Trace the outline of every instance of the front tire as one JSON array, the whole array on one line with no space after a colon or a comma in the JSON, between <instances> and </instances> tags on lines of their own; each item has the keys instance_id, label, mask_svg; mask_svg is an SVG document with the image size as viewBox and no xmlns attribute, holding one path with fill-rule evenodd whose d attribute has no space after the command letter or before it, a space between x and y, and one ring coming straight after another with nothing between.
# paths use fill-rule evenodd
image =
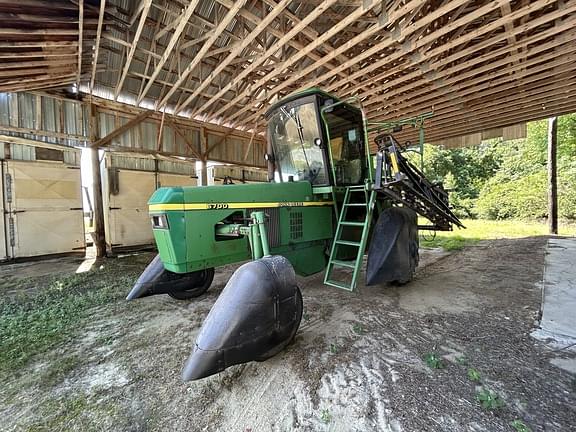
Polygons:
<instances>
[{"instance_id":1,"label":"front tire","mask_svg":"<svg viewBox=\"0 0 576 432\"><path fill-rule=\"evenodd\" d=\"M194 283L191 283L189 288L182 290L167 293L173 298L179 300L186 300L198 297L206 292L212 284L214 276L214 268L209 268L196 272L197 276Z\"/></svg>"}]
</instances>

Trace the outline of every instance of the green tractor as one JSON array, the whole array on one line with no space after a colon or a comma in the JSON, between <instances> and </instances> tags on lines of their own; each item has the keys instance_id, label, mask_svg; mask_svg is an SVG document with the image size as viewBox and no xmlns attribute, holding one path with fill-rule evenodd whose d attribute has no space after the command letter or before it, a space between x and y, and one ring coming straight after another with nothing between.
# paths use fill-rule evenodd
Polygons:
<instances>
[{"instance_id":1,"label":"green tractor","mask_svg":"<svg viewBox=\"0 0 576 432\"><path fill-rule=\"evenodd\" d=\"M273 105L266 114L268 125L268 160L269 183L190 187L159 188L149 200L149 209L158 255L144 271L128 296L129 300L150 295L166 293L177 299L188 299L200 296L210 287L217 266L248 261L236 270L207 316L183 373L184 380L198 379L217 373L234 364L264 360L280 352L295 337L302 315L302 296L296 282L296 275L306 276L325 271L324 284L351 291L355 289L367 249L366 284L410 282L418 263L418 214L432 222L420 229L451 230L453 224L463 226L449 208L447 194L440 185L433 184L402 155L404 150L392 136L386 133L376 136L377 152L370 154L368 139L369 126L360 108L317 89L311 89L287 97ZM371 125L377 129L384 125Z\"/></svg>"}]
</instances>

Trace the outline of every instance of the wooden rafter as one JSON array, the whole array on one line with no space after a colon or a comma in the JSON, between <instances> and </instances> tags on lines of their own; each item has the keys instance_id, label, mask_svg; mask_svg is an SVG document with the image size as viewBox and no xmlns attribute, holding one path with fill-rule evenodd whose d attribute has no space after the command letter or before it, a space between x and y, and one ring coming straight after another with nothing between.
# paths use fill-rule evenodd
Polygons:
<instances>
[{"instance_id":1,"label":"wooden rafter","mask_svg":"<svg viewBox=\"0 0 576 432\"><path fill-rule=\"evenodd\" d=\"M198 52L195 57L182 73L179 79L176 81L171 89L157 105L158 109L164 108L172 94L181 86L188 76L198 65L204 56L216 40L235 17L238 12L243 6L247 0L240 0L235 3L215 29L213 31L210 37Z\"/></svg>"},{"instance_id":2,"label":"wooden rafter","mask_svg":"<svg viewBox=\"0 0 576 432\"><path fill-rule=\"evenodd\" d=\"M260 22L253 31L246 36L241 43L238 43L230 52L226 59L220 63L216 69L211 74L212 77L217 75L223 71L232 61L238 57L241 52L249 46L253 41L283 10L292 0L282 0L273 10L266 15L265 19ZM209 77L202 82L190 96L175 109L176 115L204 90L208 85L211 78Z\"/></svg>"},{"instance_id":3,"label":"wooden rafter","mask_svg":"<svg viewBox=\"0 0 576 432\"><path fill-rule=\"evenodd\" d=\"M257 82L239 94L214 114L218 116L249 95L254 88L260 88L270 81L280 73L294 64L310 52L327 41L369 11L378 4L382 4L380 0L367 1L366 3L356 9L344 19L323 34L304 49L296 53L281 64L276 67L274 71L268 74ZM240 109L237 116L242 114Z\"/></svg>"},{"instance_id":4,"label":"wooden rafter","mask_svg":"<svg viewBox=\"0 0 576 432\"><path fill-rule=\"evenodd\" d=\"M82 66L82 56L83 34L84 7L84 0L79 0L79 4L78 7L79 11L78 38L78 61L76 83L76 88L78 89L80 85L80 81Z\"/></svg>"},{"instance_id":5,"label":"wooden rafter","mask_svg":"<svg viewBox=\"0 0 576 432\"><path fill-rule=\"evenodd\" d=\"M114 99L117 100L127 75L130 68L131 63L137 48L138 42L140 38L152 1L153 0L142 0L142 9L137 11L140 13L140 17L137 29L125 62L123 70L117 85L114 92Z\"/></svg>"},{"instance_id":6,"label":"wooden rafter","mask_svg":"<svg viewBox=\"0 0 576 432\"><path fill-rule=\"evenodd\" d=\"M106 0L100 0L100 5L98 21L97 33L95 45L94 50L94 54L92 67L92 71L90 83L90 92L92 93L94 85L96 74L96 70L98 62L101 36L102 29L104 17L104 14L106 6Z\"/></svg>"},{"instance_id":7,"label":"wooden rafter","mask_svg":"<svg viewBox=\"0 0 576 432\"><path fill-rule=\"evenodd\" d=\"M379 78L384 83L377 87L372 87L364 93L360 94L360 98L370 97L368 103L375 103L380 100L377 92L395 88L399 82L407 82L410 88L414 88L414 84L409 81L412 79L422 77L422 73L418 70L411 73L406 73L406 64L395 68L385 70ZM499 8L499 2L491 2L483 7L475 9L465 15L423 37L411 43L410 52L421 47L459 27L466 25L489 12ZM504 25L505 19L510 20L542 8L550 4L552 0L539 0L531 3L520 12L511 15L495 24L488 24L475 31L470 32L431 51L426 58L420 60L425 62L427 58L441 57L441 54L452 47L477 37L488 29ZM386 66L391 61L405 57L408 52L400 50L361 69L366 73ZM409 35L416 29L422 27L423 22L430 22L441 14L442 7L437 9L435 14L429 14L423 19L406 27L402 32L405 37ZM334 72L330 72L316 79L307 81L304 85L311 86L326 80ZM275 91L279 91L296 82L296 76L275 87ZM327 91L333 91L345 85L346 81L340 81L327 87ZM360 87L351 87L339 92L341 95L352 94ZM255 114L247 118L247 122L252 121L263 113L266 108L265 106ZM375 51L377 46L381 50L386 46L390 46L390 42L384 40L370 50ZM442 6L446 8L457 7L463 2L450 2ZM388 79L396 73L402 74L395 82ZM302 72L309 73L310 66ZM477 53L477 48L472 50ZM365 53L359 56L364 57ZM356 73L350 76L355 77ZM356 61L357 58L350 61Z\"/></svg>"},{"instance_id":8,"label":"wooden rafter","mask_svg":"<svg viewBox=\"0 0 576 432\"><path fill-rule=\"evenodd\" d=\"M576 0L308 0L304 1L272 0L215 0L211 3L197 0L150 0L122 2L118 0L24 0L0 4L0 91L27 91L89 82L89 88L110 89L113 99L122 94L125 101L163 111L153 118L165 128L180 117L169 114L173 111L218 124L262 132L265 123L261 116L270 103L294 91L315 85L342 98L357 95L371 121L411 116L434 107L435 115L427 128L432 139L468 134L493 125L506 125L576 107L574 68L576 57ZM227 139L217 145L231 145ZM224 128L219 135L230 132Z\"/></svg>"},{"instance_id":9,"label":"wooden rafter","mask_svg":"<svg viewBox=\"0 0 576 432\"><path fill-rule=\"evenodd\" d=\"M319 16L338 0L326 0L323 4L319 6L304 18L299 24L295 26L286 34L269 48L260 58L255 61L241 73L199 108L196 112L204 111L227 92L231 89L252 72L257 67L263 63L268 57L282 48L282 47L305 27Z\"/></svg>"},{"instance_id":10,"label":"wooden rafter","mask_svg":"<svg viewBox=\"0 0 576 432\"><path fill-rule=\"evenodd\" d=\"M307 80L305 86L310 87L328 79L337 74L338 71L345 70L367 58L395 45L401 37L406 37L432 22L439 17L454 10L463 4L466 0L452 0L438 8L432 13L426 15L422 19L410 24L398 31L393 31L388 33L386 38L365 51L351 58L350 60L320 76ZM286 80L274 87L272 91L268 93L268 98L295 83L310 75L313 70L323 63L317 63L306 68L291 78ZM417 1L412 1L397 10L392 12L395 15L389 20L394 21L398 20L413 11L421 2ZM355 42L359 42L373 35L379 27L372 26L361 34L354 38ZM480 16L488 10L498 7L490 4L478 9L475 13ZM267 109L264 106L255 116L251 116L247 121L254 121L255 117L259 116ZM345 51L350 47L344 46L339 49ZM332 56L328 56L322 61L326 61ZM338 50L331 55L336 55Z\"/></svg>"},{"instance_id":11,"label":"wooden rafter","mask_svg":"<svg viewBox=\"0 0 576 432\"><path fill-rule=\"evenodd\" d=\"M178 42L183 31L194 11L199 1L200 0L191 0L184 12L177 21L174 32L171 37L169 42L157 64L145 88L142 90L137 99L137 104L139 104L148 92L164 66L166 62L171 55L176 44Z\"/></svg>"}]
</instances>

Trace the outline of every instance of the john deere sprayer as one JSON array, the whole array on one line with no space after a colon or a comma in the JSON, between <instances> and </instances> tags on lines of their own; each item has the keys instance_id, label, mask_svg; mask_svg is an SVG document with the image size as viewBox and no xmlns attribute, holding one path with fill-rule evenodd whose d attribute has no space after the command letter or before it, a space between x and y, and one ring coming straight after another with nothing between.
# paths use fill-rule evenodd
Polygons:
<instances>
[{"instance_id":1,"label":"john deere sprayer","mask_svg":"<svg viewBox=\"0 0 576 432\"><path fill-rule=\"evenodd\" d=\"M248 261L236 270L207 316L183 372L183 380L195 380L217 373L234 364L266 360L281 351L294 338L300 323L303 307L302 296L296 282L296 274L306 276L325 271L324 284L349 291L355 290L361 272L364 254L368 253L365 277L366 285L410 281L418 264L418 229L451 230L453 224L462 226L449 207L447 194L441 186L430 183L419 170L404 157L402 148L392 135L384 133L375 137L377 151L371 154L368 141L369 126L386 131L386 125L369 125L359 107L316 89L311 89L280 100L267 111L269 151L267 155L270 183L188 187L159 188L149 200L149 209L158 255L145 270L128 296L132 299L155 294L168 294L177 299L188 299L200 296L210 287L216 269L223 265ZM431 223L418 227L418 214ZM423 117L411 122L422 127Z\"/></svg>"}]
</instances>

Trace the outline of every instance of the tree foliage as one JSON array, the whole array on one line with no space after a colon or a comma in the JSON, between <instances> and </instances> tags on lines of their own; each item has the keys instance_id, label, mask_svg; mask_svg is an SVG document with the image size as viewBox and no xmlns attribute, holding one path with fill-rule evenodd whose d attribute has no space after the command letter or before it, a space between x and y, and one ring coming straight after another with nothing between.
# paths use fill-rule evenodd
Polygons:
<instances>
[{"instance_id":1,"label":"tree foliage","mask_svg":"<svg viewBox=\"0 0 576 432\"><path fill-rule=\"evenodd\" d=\"M542 218L547 216L547 138L548 120L530 122L527 127L527 139L504 141L500 139L489 140L476 147L448 150L429 145L425 146L425 173L432 181L441 181L447 189L451 189L450 201L456 213L462 217L479 217L491 219L524 218ZM558 175L559 209L560 218L576 219L576 113L559 117L558 123Z\"/></svg>"}]
</instances>

